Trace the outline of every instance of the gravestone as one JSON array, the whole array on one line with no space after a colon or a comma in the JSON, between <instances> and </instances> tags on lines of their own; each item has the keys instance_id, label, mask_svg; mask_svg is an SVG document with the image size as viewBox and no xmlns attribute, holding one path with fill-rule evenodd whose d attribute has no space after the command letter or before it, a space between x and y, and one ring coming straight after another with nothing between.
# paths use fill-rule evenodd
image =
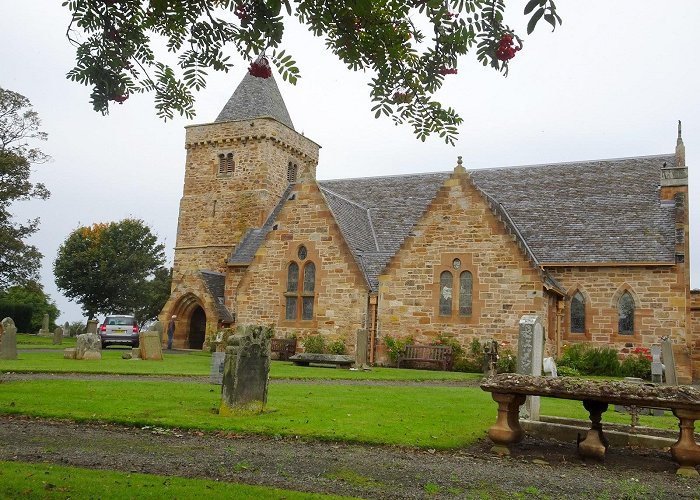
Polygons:
<instances>
[{"instance_id":1,"label":"gravestone","mask_svg":"<svg viewBox=\"0 0 700 500\"><path fill-rule=\"evenodd\" d=\"M652 383L663 383L663 365L661 361L661 346L658 344L653 344L651 347L651 354L652 358L651 367L651 379Z\"/></svg>"},{"instance_id":2,"label":"gravestone","mask_svg":"<svg viewBox=\"0 0 700 500\"><path fill-rule=\"evenodd\" d=\"M93 319L94 320L88 320L86 329L86 333L89 334L97 334L97 329L98 321Z\"/></svg>"},{"instance_id":3,"label":"gravestone","mask_svg":"<svg viewBox=\"0 0 700 500\"><path fill-rule=\"evenodd\" d=\"M484 376L489 377L493 376L497 374L498 346L498 342L493 339L488 341L484 344L483 351L484 358L482 367Z\"/></svg>"},{"instance_id":4,"label":"gravestone","mask_svg":"<svg viewBox=\"0 0 700 500\"><path fill-rule=\"evenodd\" d=\"M98 335L91 333L84 334L77 335L76 354L75 359L95 360L99 360L102 358L101 353L101 341Z\"/></svg>"},{"instance_id":5,"label":"gravestone","mask_svg":"<svg viewBox=\"0 0 700 500\"><path fill-rule=\"evenodd\" d=\"M211 384L221 385L222 384L224 369L226 353L222 351L212 352L212 355L210 381Z\"/></svg>"},{"instance_id":6,"label":"gravestone","mask_svg":"<svg viewBox=\"0 0 700 500\"><path fill-rule=\"evenodd\" d=\"M57 345L58 345L62 344L63 336L63 330L61 327L57 327L54 332L52 342L52 344Z\"/></svg>"},{"instance_id":7,"label":"gravestone","mask_svg":"<svg viewBox=\"0 0 700 500\"><path fill-rule=\"evenodd\" d=\"M520 320L519 325L517 368L517 373L527 375L541 376L544 353L544 329L539 315L523 315ZM540 396L528 396L525 403L520 410L520 417L526 419L535 420L539 420L540 402Z\"/></svg>"},{"instance_id":8,"label":"gravestone","mask_svg":"<svg viewBox=\"0 0 700 500\"><path fill-rule=\"evenodd\" d=\"M669 338L664 338L661 343L662 356L662 360L664 368L665 378L665 383L668 385L678 385L676 372L674 355L673 350L673 346Z\"/></svg>"},{"instance_id":9,"label":"gravestone","mask_svg":"<svg viewBox=\"0 0 700 500\"><path fill-rule=\"evenodd\" d=\"M153 331L147 332L139 332L139 344L140 358L143 360L163 360L161 335L157 332Z\"/></svg>"},{"instance_id":10,"label":"gravestone","mask_svg":"<svg viewBox=\"0 0 700 500\"><path fill-rule=\"evenodd\" d=\"M358 329L357 334L355 363L357 367L367 367L368 363L367 355L368 349L368 331L365 329Z\"/></svg>"},{"instance_id":11,"label":"gravestone","mask_svg":"<svg viewBox=\"0 0 700 500\"><path fill-rule=\"evenodd\" d=\"M271 328L259 326L247 326L242 333L238 333L228 339L225 357L222 385L222 401L220 409L220 415L230 415L238 410L249 411L262 411L266 402L269 377L270 359L270 338L273 332Z\"/></svg>"},{"instance_id":12,"label":"gravestone","mask_svg":"<svg viewBox=\"0 0 700 500\"><path fill-rule=\"evenodd\" d=\"M17 355L16 334L17 330L13 318L7 317L2 320L2 325L3 333L0 339L0 359L8 360L17 359Z\"/></svg>"},{"instance_id":13,"label":"gravestone","mask_svg":"<svg viewBox=\"0 0 700 500\"><path fill-rule=\"evenodd\" d=\"M68 348L64 349L64 359L76 359L76 349L74 348Z\"/></svg>"},{"instance_id":14,"label":"gravestone","mask_svg":"<svg viewBox=\"0 0 700 500\"><path fill-rule=\"evenodd\" d=\"M67 321L64 323L63 330L63 334L68 336L72 336L69 323Z\"/></svg>"},{"instance_id":15,"label":"gravestone","mask_svg":"<svg viewBox=\"0 0 700 500\"><path fill-rule=\"evenodd\" d=\"M140 359L140 348L132 348L131 353L131 359Z\"/></svg>"},{"instance_id":16,"label":"gravestone","mask_svg":"<svg viewBox=\"0 0 700 500\"><path fill-rule=\"evenodd\" d=\"M46 336L50 335L49 328L49 315L46 313L44 313L42 321L42 326L40 331L40 335L44 335Z\"/></svg>"}]
</instances>

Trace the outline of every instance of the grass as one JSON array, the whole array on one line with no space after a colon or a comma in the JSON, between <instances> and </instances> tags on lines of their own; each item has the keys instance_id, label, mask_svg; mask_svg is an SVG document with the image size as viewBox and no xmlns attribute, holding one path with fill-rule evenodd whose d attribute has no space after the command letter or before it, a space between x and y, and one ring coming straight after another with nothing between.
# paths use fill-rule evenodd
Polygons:
<instances>
[{"instance_id":1,"label":"grass","mask_svg":"<svg viewBox=\"0 0 700 500\"><path fill-rule=\"evenodd\" d=\"M149 474L127 473L43 464L34 464L0 461L0 498L53 499L90 499L107 497L112 499L153 498L250 498L276 500L282 498L291 500L312 499L339 499L344 497L296 492L287 490L197 479L187 479L176 477Z\"/></svg>"},{"instance_id":2,"label":"grass","mask_svg":"<svg viewBox=\"0 0 700 500\"><path fill-rule=\"evenodd\" d=\"M67 348L75 347L76 343L76 338L74 337L64 336L62 340L62 344L58 345L53 345L53 336L41 336L33 334L22 334L18 333L16 336L18 349L52 349L61 350Z\"/></svg>"},{"instance_id":3,"label":"grass","mask_svg":"<svg viewBox=\"0 0 700 500\"><path fill-rule=\"evenodd\" d=\"M33 381L4 382L0 394L0 413L18 414L83 421L99 421L138 426L151 426L260 434L274 436L299 436L303 438L445 449L468 446L484 436L487 429L495 421L496 407L489 395L477 388L461 387L403 387L340 385L270 385L267 410L264 414L229 417L218 416L220 393L218 387L201 384L107 381L43 380Z\"/></svg>"},{"instance_id":4,"label":"grass","mask_svg":"<svg viewBox=\"0 0 700 500\"><path fill-rule=\"evenodd\" d=\"M63 359L63 352L20 352L17 360L0 360L0 371L47 373L88 373L99 374L201 376L209 375L211 368L211 356L209 352L196 351L179 354L164 353L164 361L158 361L122 360L121 356L125 349L111 349L102 350L103 360L77 360ZM331 368L294 366L291 362L272 361L270 375L271 379L298 379L363 380L436 381L450 380L457 381L480 380L481 374L424 370L414 370L376 367L369 371L354 371Z\"/></svg>"}]
</instances>

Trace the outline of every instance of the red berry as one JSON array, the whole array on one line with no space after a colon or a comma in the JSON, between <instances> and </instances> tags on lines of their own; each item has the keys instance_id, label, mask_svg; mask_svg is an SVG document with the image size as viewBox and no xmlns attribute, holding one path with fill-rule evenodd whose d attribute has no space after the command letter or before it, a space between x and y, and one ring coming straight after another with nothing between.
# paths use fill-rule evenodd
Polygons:
<instances>
[{"instance_id":1,"label":"red berry","mask_svg":"<svg viewBox=\"0 0 700 500\"><path fill-rule=\"evenodd\" d=\"M252 76L260 78L268 78L272 76L272 72L268 60L264 57L260 57L249 66L249 72Z\"/></svg>"},{"instance_id":2,"label":"red berry","mask_svg":"<svg viewBox=\"0 0 700 500\"><path fill-rule=\"evenodd\" d=\"M114 95L110 97L110 100L112 100L120 104L121 104L129 98L128 94L121 94L119 95Z\"/></svg>"}]
</instances>

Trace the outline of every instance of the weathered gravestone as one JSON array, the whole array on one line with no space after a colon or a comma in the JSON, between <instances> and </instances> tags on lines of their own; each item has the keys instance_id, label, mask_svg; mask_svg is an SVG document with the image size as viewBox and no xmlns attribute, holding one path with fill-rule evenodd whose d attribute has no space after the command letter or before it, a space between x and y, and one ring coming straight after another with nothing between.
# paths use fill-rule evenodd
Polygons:
<instances>
[{"instance_id":1,"label":"weathered gravestone","mask_svg":"<svg viewBox=\"0 0 700 500\"><path fill-rule=\"evenodd\" d=\"M43 316L42 322L42 326L40 330L39 335L43 335L46 336L51 335L50 331L49 330L49 316L46 312Z\"/></svg>"},{"instance_id":2,"label":"weathered gravestone","mask_svg":"<svg viewBox=\"0 0 700 500\"><path fill-rule=\"evenodd\" d=\"M97 329L98 321L93 319L94 320L88 320L86 329L86 333L89 334L97 334Z\"/></svg>"},{"instance_id":3,"label":"weathered gravestone","mask_svg":"<svg viewBox=\"0 0 700 500\"><path fill-rule=\"evenodd\" d=\"M70 326L68 322L67 321L64 323L63 330L63 334L68 336L72 336Z\"/></svg>"},{"instance_id":4,"label":"weathered gravestone","mask_svg":"<svg viewBox=\"0 0 700 500\"><path fill-rule=\"evenodd\" d=\"M139 344L140 358L143 360L163 360L161 337L158 332L151 331L147 332L139 332Z\"/></svg>"},{"instance_id":5,"label":"weathered gravestone","mask_svg":"<svg viewBox=\"0 0 700 500\"><path fill-rule=\"evenodd\" d=\"M364 368L368 367L368 361L367 357L368 347L368 331L365 329L357 329L357 335L356 350L355 365L358 367Z\"/></svg>"},{"instance_id":6,"label":"weathered gravestone","mask_svg":"<svg viewBox=\"0 0 700 500\"><path fill-rule=\"evenodd\" d=\"M84 334L77 335L77 342L75 354L75 359L96 360L101 359L101 342L100 338L97 334L89 333Z\"/></svg>"},{"instance_id":7,"label":"weathered gravestone","mask_svg":"<svg viewBox=\"0 0 700 500\"><path fill-rule=\"evenodd\" d=\"M677 376L675 365L675 361L672 342L668 338L664 338L661 343L662 359L664 367L665 383L669 385L678 385Z\"/></svg>"},{"instance_id":8,"label":"weathered gravestone","mask_svg":"<svg viewBox=\"0 0 700 500\"><path fill-rule=\"evenodd\" d=\"M259 326L247 326L243 333L238 333L228 339L226 351L222 384L222 401L220 409L220 415L228 415L240 410L247 411L262 411L266 402L269 376L270 360L270 339L272 332L270 328Z\"/></svg>"},{"instance_id":9,"label":"weathered gravestone","mask_svg":"<svg viewBox=\"0 0 700 500\"><path fill-rule=\"evenodd\" d=\"M517 362L517 374L541 376L544 353L544 329L539 315L523 315L519 323L518 353ZM539 420L540 408L540 396L528 396L525 403L520 410L520 417L525 419L534 420Z\"/></svg>"},{"instance_id":10,"label":"weathered gravestone","mask_svg":"<svg viewBox=\"0 0 700 500\"><path fill-rule=\"evenodd\" d=\"M61 327L57 327L54 332L52 342L52 344L57 345L58 345L62 344L63 336L63 330Z\"/></svg>"},{"instance_id":11,"label":"weathered gravestone","mask_svg":"<svg viewBox=\"0 0 700 500\"><path fill-rule=\"evenodd\" d=\"M210 383L219 385L222 384L224 369L225 362L226 352L221 351L217 351L212 353L211 369L210 378Z\"/></svg>"},{"instance_id":12,"label":"weathered gravestone","mask_svg":"<svg viewBox=\"0 0 700 500\"><path fill-rule=\"evenodd\" d=\"M3 333L0 339L0 359L10 360L13 359L17 359L16 333L17 331L13 318L7 317L2 320L2 325Z\"/></svg>"},{"instance_id":13,"label":"weathered gravestone","mask_svg":"<svg viewBox=\"0 0 700 500\"><path fill-rule=\"evenodd\" d=\"M661 346L658 344L653 344L651 347L651 354L652 358L651 367L651 379L652 383L663 383L663 365L661 361Z\"/></svg>"}]
</instances>

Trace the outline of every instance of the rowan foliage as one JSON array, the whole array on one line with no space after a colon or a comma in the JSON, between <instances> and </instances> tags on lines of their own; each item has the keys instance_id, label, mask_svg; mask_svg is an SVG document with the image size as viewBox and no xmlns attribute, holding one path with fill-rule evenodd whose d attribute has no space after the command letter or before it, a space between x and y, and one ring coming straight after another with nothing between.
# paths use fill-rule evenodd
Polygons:
<instances>
[{"instance_id":1,"label":"rowan foliage","mask_svg":"<svg viewBox=\"0 0 700 500\"><path fill-rule=\"evenodd\" d=\"M66 35L76 47L76 67L68 73L68 78L92 87L91 99L95 110L107 113L111 102L124 103L131 94L152 91L158 116L169 119L177 112L190 118L194 116L194 92L206 87L207 70L228 71L233 65L232 56L236 54L250 65L251 75L264 78L271 74L264 64L255 64L259 56L265 56L286 80L293 84L302 76L284 40L285 25L295 19L324 41L326 47L351 70L368 74L372 111L376 117L388 116L397 124L407 124L422 141L435 132L451 145L456 139L458 125L463 121L454 109L442 105L433 97L447 78L456 73L460 57L474 50L478 61L506 74L516 51L510 43L502 44L505 36L522 48L522 38L503 22L506 0L340 0L331 2L318 0L69 0L64 3L73 15ZM529 0L523 13L529 17L528 35L542 18L554 28L561 23L553 0ZM177 65L166 64L156 49L162 41L168 52L178 55Z\"/></svg>"}]
</instances>

